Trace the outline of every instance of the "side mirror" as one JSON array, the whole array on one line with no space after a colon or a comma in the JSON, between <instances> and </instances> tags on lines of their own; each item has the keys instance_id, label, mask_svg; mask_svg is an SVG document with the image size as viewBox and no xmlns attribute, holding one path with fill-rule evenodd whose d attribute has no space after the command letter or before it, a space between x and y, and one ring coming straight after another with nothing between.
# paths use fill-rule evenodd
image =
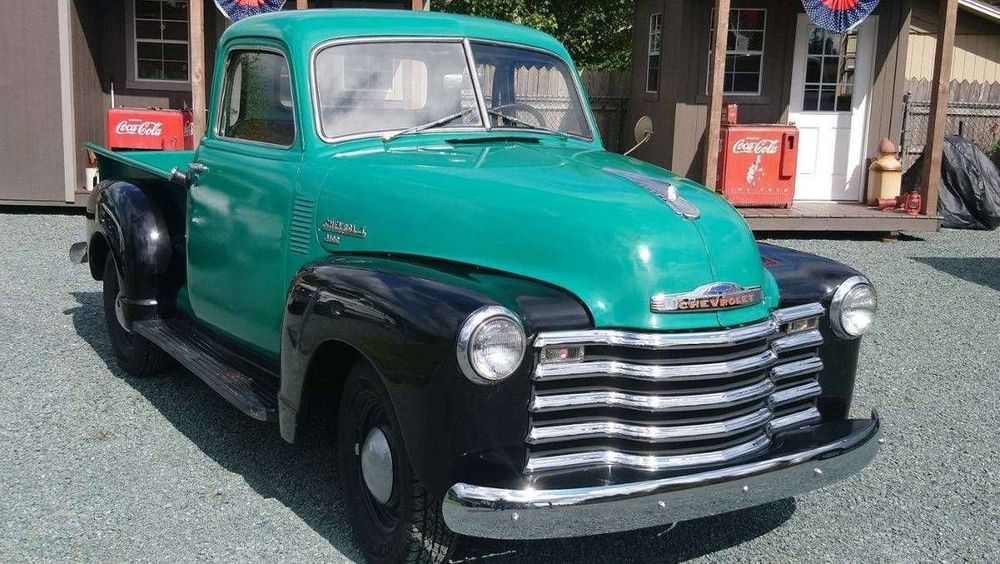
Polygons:
<instances>
[{"instance_id":1,"label":"side mirror","mask_svg":"<svg viewBox=\"0 0 1000 564\"><path fill-rule=\"evenodd\" d=\"M653 132L653 124L652 119L648 116L642 116L637 122L634 129L634 137L636 144L630 149L624 153L625 156L629 155L652 138Z\"/></svg>"}]
</instances>

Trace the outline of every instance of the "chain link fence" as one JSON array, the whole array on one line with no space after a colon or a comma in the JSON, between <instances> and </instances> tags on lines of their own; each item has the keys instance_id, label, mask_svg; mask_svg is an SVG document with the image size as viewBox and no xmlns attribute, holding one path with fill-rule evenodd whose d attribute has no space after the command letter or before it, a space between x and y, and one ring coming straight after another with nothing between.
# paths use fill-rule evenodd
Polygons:
<instances>
[{"instance_id":1,"label":"chain link fence","mask_svg":"<svg viewBox=\"0 0 1000 564\"><path fill-rule=\"evenodd\" d=\"M1000 103L966 102L950 102L947 107L945 135L960 135L977 145L996 162L1000 161ZM902 129L900 144L900 151L904 172L914 164L923 152L929 124L930 104L929 100L915 100L912 93L907 93L904 97Z\"/></svg>"}]
</instances>

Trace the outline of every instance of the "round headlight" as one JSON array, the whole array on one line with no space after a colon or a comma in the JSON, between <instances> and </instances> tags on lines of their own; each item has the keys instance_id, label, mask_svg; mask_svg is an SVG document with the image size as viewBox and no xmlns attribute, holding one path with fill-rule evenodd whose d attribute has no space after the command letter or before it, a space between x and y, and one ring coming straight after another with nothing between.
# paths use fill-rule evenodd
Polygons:
<instances>
[{"instance_id":1,"label":"round headlight","mask_svg":"<svg viewBox=\"0 0 1000 564\"><path fill-rule=\"evenodd\" d=\"M874 323L876 311L876 293L867 279L861 276L855 276L847 280L840 285L834 295L831 306L831 323L834 331L839 337L851 339L859 337L868 331Z\"/></svg>"},{"instance_id":2,"label":"round headlight","mask_svg":"<svg viewBox=\"0 0 1000 564\"><path fill-rule=\"evenodd\" d=\"M500 306L486 306L470 314L460 329L457 342L457 358L463 373L472 381L481 384L493 383L509 377L520 365L526 349L526 339L523 327L519 319L509 310Z\"/></svg>"}]
</instances>

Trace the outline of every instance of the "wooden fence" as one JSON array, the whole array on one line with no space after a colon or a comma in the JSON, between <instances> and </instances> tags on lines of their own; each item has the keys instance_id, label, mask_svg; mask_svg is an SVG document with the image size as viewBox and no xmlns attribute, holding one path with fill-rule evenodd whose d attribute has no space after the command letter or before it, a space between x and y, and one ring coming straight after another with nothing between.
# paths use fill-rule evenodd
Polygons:
<instances>
[{"instance_id":1,"label":"wooden fence","mask_svg":"<svg viewBox=\"0 0 1000 564\"><path fill-rule=\"evenodd\" d=\"M949 103L983 103L1000 104L1000 81L994 82L974 82L953 80L950 85ZM930 80L922 79L909 79L907 83L907 90L911 95L911 100L926 101L931 100L932 84Z\"/></svg>"},{"instance_id":2,"label":"wooden fence","mask_svg":"<svg viewBox=\"0 0 1000 564\"><path fill-rule=\"evenodd\" d=\"M627 123L632 74L628 71L599 71L583 70L581 77L606 147L609 151L622 152L629 149L632 145L631 126Z\"/></svg>"}]
</instances>

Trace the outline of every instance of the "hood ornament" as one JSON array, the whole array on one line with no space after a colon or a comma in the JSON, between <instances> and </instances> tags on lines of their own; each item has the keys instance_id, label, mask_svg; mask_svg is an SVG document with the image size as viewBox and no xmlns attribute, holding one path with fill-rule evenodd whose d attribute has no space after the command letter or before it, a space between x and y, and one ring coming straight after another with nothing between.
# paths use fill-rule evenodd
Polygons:
<instances>
[{"instance_id":1,"label":"hood ornament","mask_svg":"<svg viewBox=\"0 0 1000 564\"><path fill-rule=\"evenodd\" d=\"M700 210L681 196L678 192L677 187L669 182L629 172L611 167L606 167L602 170L608 173L630 181L642 187L668 205L675 213L689 220L694 220L700 218Z\"/></svg>"},{"instance_id":2,"label":"hood ornament","mask_svg":"<svg viewBox=\"0 0 1000 564\"><path fill-rule=\"evenodd\" d=\"M650 310L655 313L676 312L691 312L714 311L757 304L763 301L763 293L759 286L745 288L737 284L729 282L716 282L701 286L689 292L669 294L662 293L653 296L650 300Z\"/></svg>"}]
</instances>

